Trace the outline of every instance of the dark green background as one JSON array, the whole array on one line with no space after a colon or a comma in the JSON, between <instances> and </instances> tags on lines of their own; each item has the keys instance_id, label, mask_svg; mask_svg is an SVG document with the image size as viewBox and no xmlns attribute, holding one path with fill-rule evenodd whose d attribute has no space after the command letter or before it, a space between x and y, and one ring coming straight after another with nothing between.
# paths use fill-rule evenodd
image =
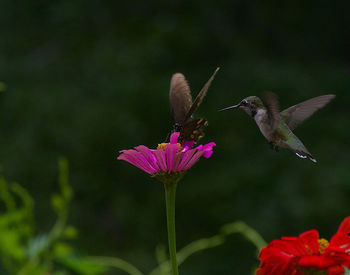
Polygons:
<instances>
[{"instance_id":1,"label":"dark green background","mask_svg":"<svg viewBox=\"0 0 350 275\"><path fill-rule=\"evenodd\" d=\"M8 87L0 96L0 159L4 176L23 185L35 197L39 232L44 232L51 226L55 218L49 207L51 193L57 190L57 158L63 155L69 159L71 172L70 177L75 194L69 221L81 231L76 246L89 255L107 255L121 257L134 263L143 270L149 270L155 265L154 250L158 243L166 244L166 230L163 189L160 183L125 162L117 161L118 151L142 144L153 147L165 139L172 125L168 101L169 80L174 72L183 72L196 95L217 66L221 68L197 114L208 118L209 124L203 142L215 141L217 146L211 159L200 161L179 184L177 200L177 239L179 248L196 239L214 235L223 224L240 219L257 229L267 241L286 235L295 235L312 228L319 229L322 236L329 238L336 230L342 219L349 214L350 180L350 134L349 123L350 83L350 22L348 1L111 1L5 1L0 1L0 78ZM335 93L337 98L295 131L317 160L317 164L299 158L289 151L273 152L252 120L242 112L217 113L218 109L239 102L243 97L262 94L267 89L279 94L282 109L312 97L328 93ZM255 248L240 237L233 237L224 246L198 254L187 260L180 268L181 274L248 274L257 261Z\"/></svg>"}]
</instances>

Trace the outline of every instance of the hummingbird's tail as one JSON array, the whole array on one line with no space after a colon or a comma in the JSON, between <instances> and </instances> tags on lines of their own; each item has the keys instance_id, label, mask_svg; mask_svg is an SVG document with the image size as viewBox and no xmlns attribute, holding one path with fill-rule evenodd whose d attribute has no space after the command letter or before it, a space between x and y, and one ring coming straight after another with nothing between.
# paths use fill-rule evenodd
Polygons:
<instances>
[{"instance_id":1,"label":"hummingbird's tail","mask_svg":"<svg viewBox=\"0 0 350 275\"><path fill-rule=\"evenodd\" d=\"M293 150L295 154L299 157L304 159L307 158L308 158L315 163L317 162L316 160L310 153L298 150Z\"/></svg>"}]
</instances>

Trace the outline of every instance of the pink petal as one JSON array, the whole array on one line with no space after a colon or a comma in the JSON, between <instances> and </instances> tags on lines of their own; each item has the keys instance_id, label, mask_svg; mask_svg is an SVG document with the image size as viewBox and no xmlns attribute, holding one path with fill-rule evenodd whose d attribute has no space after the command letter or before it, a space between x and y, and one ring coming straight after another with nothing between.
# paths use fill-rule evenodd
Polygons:
<instances>
[{"instance_id":1,"label":"pink petal","mask_svg":"<svg viewBox=\"0 0 350 275\"><path fill-rule=\"evenodd\" d=\"M203 156L206 158L210 158L213 153L212 149L211 151L204 151Z\"/></svg>"},{"instance_id":2,"label":"pink petal","mask_svg":"<svg viewBox=\"0 0 350 275\"><path fill-rule=\"evenodd\" d=\"M177 144L177 141L180 135L180 132L175 132L171 134L170 140L170 144Z\"/></svg>"},{"instance_id":3,"label":"pink petal","mask_svg":"<svg viewBox=\"0 0 350 275\"><path fill-rule=\"evenodd\" d=\"M206 158L210 158L213 153L213 146L215 146L217 145L213 142L211 142L203 146L203 149L202 149L204 152L203 156Z\"/></svg>"},{"instance_id":4,"label":"pink petal","mask_svg":"<svg viewBox=\"0 0 350 275\"><path fill-rule=\"evenodd\" d=\"M151 150L145 146L141 145L134 148L141 153L152 167L157 171L161 170L157 164L157 160L155 156L153 155Z\"/></svg>"},{"instance_id":5,"label":"pink petal","mask_svg":"<svg viewBox=\"0 0 350 275\"><path fill-rule=\"evenodd\" d=\"M193 149L202 150L203 149L203 145L200 145L196 147Z\"/></svg>"},{"instance_id":6,"label":"pink petal","mask_svg":"<svg viewBox=\"0 0 350 275\"><path fill-rule=\"evenodd\" d=\"M182 158L183 153L182 152L178 152L174 157L173 171L172 169L173 172L178 172L178 167Z\"/></svg>"},{"instance_id":7,"label":"pink petal","mask_svg":"<svg viewBox=\"0 0 350 275\"><path fill-rule=\"evenodd\" d=\"M184 167L184 170L187 170L191 168L199 159L203 154L205 152L201 151L197 151L193 156L187 163Z\"/></svg>"},{"instance_id":8,"label":"pink petal","mask_svg":"<svg viewBox=\"0 0 350 275\"><path fill-rule=\"evenodd\" d=\"M192 149L187 151L183 153L182 154L182 159L180 163L177 168L177 172L182 171L187 170L183 168L187 165L188 162L192 157L196 151L195 149Z\"/></svg>"},{"instance_id":9,"label":"pink petal","mask_svg":"<svg viewBox=\"0 0 350 275\"><path fill-rule=\"evenodd\" d=\"M167 170L167 165L165 155L165 151L161 149L158 149L151 152L155 155L155 156L157 160L158 166L159 166L161 171L164 172L168 171Z\"/></svg>"},{"instance_id":10,"label":"pink petal","mask_svg":"<svg viewBox=\"0 0 350 275\"><path fill-rule=\"evenodd\" d=\"M123 153L116 159L120 160L124 160L137 167L146 172L150 174L152 174L157 171L155 171L155 170L148 162L141 153L138 152L134 150L123 150L119 152Z\"/></svg>"},{"instance_id":11,"label":"pink petal","mask_svg":"<svg viewBox=\"0 0 350 275\"><path fill-rule=\"evenodd\" d=\"M166 158L168 171L175 171L174 168L174 158L179 147L179 145L177 144L169 144L165 146L165 148Z\"/></svg>"},{"instance_id":12,"label":"pink petal","mask_svg":"<svg viewBox=\"0 0 350 275\"><path fill-rule=\"evenodd\" d=\"M211 142L203 146L206 147L211 147L216 146L216 143L215 142Z\"/></svg>"}]
</instances>

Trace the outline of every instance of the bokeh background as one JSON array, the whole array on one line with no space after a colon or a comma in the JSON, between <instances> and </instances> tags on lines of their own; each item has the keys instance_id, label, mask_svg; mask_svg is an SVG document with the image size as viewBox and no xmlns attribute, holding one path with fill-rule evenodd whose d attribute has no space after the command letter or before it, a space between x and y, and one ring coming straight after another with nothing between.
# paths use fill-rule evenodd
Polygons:
<instances>
[{"instance_id":1,"label":"bokeh background","mask_svg":"<svg viewBox=\"0 0 350 275\"><path fill-rule=\"evenodd\" d=\"M210 120L202 142L216 141L214 156L196 165L179 184L177 195L177 240L179 248L194 240L215 235L223 224L241 219L254 228L268 241L286 235L294 235L316 227L326 239L333 234L344 217L350 214L350 129L349 125L350 83L350 22L348 1L111 1L4 1L0 2L0 141L0 160L3 176L22 185L35 197L38 232L43 232L52 226L55 217L49 206L51 193L57 190L57 158L64 155L70 163L70 181L75 193L69 220L80 232L75 244L85 254L116 256L130 261L143 270L151 270L156 264L154 253L156 245L167 242L163 187L155 180L125 162L117 161L118 151L142 144L153 147L165 139L172 126L168 100L169 83L172 73L184 72L195 96L217 66L221 68L197 114ZM317 164L304 160L285 150L276 153L271 150L252 119L242 112L217 113L218 109L237 103L245 96L260 95L267 90L278 93L282 109L315 96L330 93L336 94L337 98L294 131L318 160ZM256 249L240 236L234 236L223 246L194 255L180 267L181 274L248 274L258 262Z\"/></svg>"}]
</instances>

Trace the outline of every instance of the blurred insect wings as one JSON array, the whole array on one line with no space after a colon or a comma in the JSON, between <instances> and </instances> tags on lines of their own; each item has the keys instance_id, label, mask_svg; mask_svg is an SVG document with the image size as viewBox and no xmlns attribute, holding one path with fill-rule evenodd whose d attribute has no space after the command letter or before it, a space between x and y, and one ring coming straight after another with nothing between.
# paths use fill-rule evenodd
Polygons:
<instances>
[{"instance_id":1,"label":"blurred insect wings","mask_svg":"<svg viewBox=\"0 0 350 275\"><path fill-rule=\"evenodd\" d=\"M171 114L173 118L174 122L174 131L179 131L180 133L179 141L181 143L185 141L192 141L196 142L205 135L201 127L208 126L208 122L205 118L193 119L193 114L202 102L219 68L217 68L196 97L193 102L192 99L190 88L186 80L184 75L180 73L175 73L171 79L169 97Z\"/></svg>"}]
</instances>

